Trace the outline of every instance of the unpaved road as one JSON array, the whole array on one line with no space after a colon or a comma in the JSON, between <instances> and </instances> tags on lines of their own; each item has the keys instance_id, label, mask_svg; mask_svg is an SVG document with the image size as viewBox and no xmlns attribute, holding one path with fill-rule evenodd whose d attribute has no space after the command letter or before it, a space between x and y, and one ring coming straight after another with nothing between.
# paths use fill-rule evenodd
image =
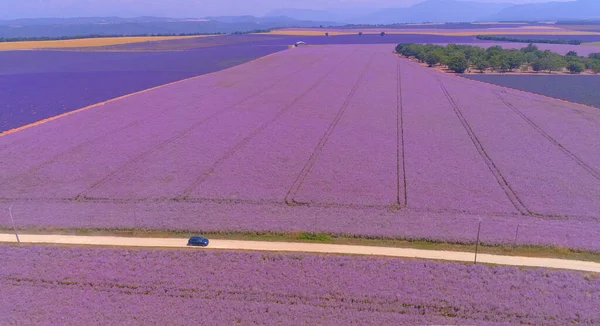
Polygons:
<instances>
[{"instance_id":1,"label":"unpaved road","mask_svg":"<svg viewBox=\"0 0 600 326\"><path fill-rule=\"evenodd\" d=\"M475 254L467 252L446 251L367 246L343 245L312 243L277 242L257 241L224 240L210 240L210 245L205 248L214 249L290 252L365 255L427 259L453 261L473 262ZM133 247L182 248L187 248L187 238L147 238L104 236L41 235L19 234L20 243L114 246ZM508 256L485 254L478 254L476 262L493 264L519 266L553 268L583 271L600 273L600 263L572 260L515 256ZM15 234L0 234L0 242L13 243L17 242Z\"/></svg>"}]
</instances>

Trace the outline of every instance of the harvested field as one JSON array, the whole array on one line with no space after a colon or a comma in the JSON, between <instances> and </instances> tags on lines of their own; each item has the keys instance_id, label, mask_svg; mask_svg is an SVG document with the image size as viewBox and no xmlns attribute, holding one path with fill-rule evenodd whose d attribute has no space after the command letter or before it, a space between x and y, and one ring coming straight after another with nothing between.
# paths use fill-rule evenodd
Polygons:
<instances>
[{"instance_id":1,"label":"harvested field","mask_svg":"<svg viewBox=\"0 0 600 326\"><path fill-rule=\"evenodd\" d=\"M473 242L481 220L481 238L485 243L540 244L599 250L600 162L597 134L600 123L600 110L443 74L395 56L391 45L339 45L290 49L228 70L152 90L0 137L0 202L12 206L21 227L126 228L209 231L307 231L367 236ZM8 226L8 220L0 220L0 225Z\"/></svg>"},{"instance_id":2,"label":"harvested field","mask_svg":"<svg viewBox=\"0 0 600 326\"><path fill-rule=\"evenodd\" d=\"M488 74L465 74L464 77L471 79L503 86L539 94L568 101L594 106L600 108L600 79L600 75L578 75L574 76L566 75L510 75Z\"/></svg>"},{"instance_id":3,"label":"harvested field","mask_svg":"<svg viewBox=\"0 0 600 326\"><path fill-rule=\"evenodd\" d=\"M0 42L0 50L23 50L30 49L53 48L65 48L88 47L92 47L112 45L123 44L159 41L195 38L213 36L213 35L195 36L159 36L137 37L114 37L92 38L88 38L64 40L32 41L6 42Z\"/></svg>"},{"instance_id":4,"label":"harvested field","mask_svg":"<svg viewBox=\"0 0 600 326\"><path fill-rule=\"evenodd\" d=\"M0 254L4 259L0 269L0 324L12 324L16 321L30 325L47 324L63 324L65 319L74 324L186 324L191 320L201 320L209 324L255 323L260 324L280 323L335 324L502 324L600 324L600 278L589 274L563 271L397 259L223 251L171 250L129 250L106 248L69 248L28 246L14 247L0 245Z\"/></svg>"}]
</instances>

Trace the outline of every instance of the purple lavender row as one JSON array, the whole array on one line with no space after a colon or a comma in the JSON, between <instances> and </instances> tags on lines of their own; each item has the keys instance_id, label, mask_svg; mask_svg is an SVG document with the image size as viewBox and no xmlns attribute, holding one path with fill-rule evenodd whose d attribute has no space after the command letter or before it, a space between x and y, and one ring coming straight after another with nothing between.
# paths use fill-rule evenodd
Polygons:
<instances>
[{"instance_id":1,"label":"purple lavender row","mask_svg":"<svg viewBox=\"0 0 600 326\"><path fill-rule=\"evenodd\" d=\"M128 324L151 323L185 324L194 319L216 324L269 324L275 322L290 323L359 324L543 324L552 325L600 323L600 278L582 273L541 269L532 269L401 259L245 252L178 250L133 250L101 248L24 247L0 246L3 263L0 269L0 324L86 324L109 323Z\"/></svg>"},{"instance_id":2,"label":"purple lavender row","mask_svg":"<svg viewBox=\"0 0 600 326\"><path fill-rule=\"evenodd\" d=\"M369 69L365 74L352 97L347 100L345 111L333 128L332 132L317 156L313 166L299 185L299 191L293 194L293 199L299 202L322 203L339 203L349 205L374 205L387 206L395 204L404 204L404 192L403 181L401 140L398 131L398 103L397 98L398 88L396 63L397 59L385 53L387 46L377 53Z\"/></svg>"},{"instance_id":3,"label":"purple lavender row","mask_svg":"<svg viewBox=\"0 0 600 326\"><path fill-rule=\"evenodd\" d=\"M484 84L472 82L468 83L457 83L455 77L444 75L442 79L458 109L464 116L484 150L507 183L505 190L516 195L526 212L549 216L561 216L568 215L597 217L600 200L600 179L591 175L585 166L585 161L578 161L569 156L558 144L554 143L537 130L534 126L503 102L492 92L494 88ZM578 138L592 138L594 128L586 127L587 121L575 116L576 121L585 128L568 131L562 131L570 134L579 133ZM570 112L552 122L559 125L563 119L569 119L574 114ZM598 155L591 154L586 157L596 158L590 164L598 163ZM551 102L544 110L552 111Z\"/></svg>"},{"instance_id":4,"label":"purple lavender row","mask_svg":"<svg viewBox=\"0 0 600 326\"><path fill-rule=\"evenodd\" d=\"M344 46L348 54L338 57L341 64L335 68L322 66L323 70L329 72L319 85L298 100L284 113L253 138L216 169L214 173L192 191L191 198L225 198L261 201L266 200L282 202L322 137L356 84L361 73L369 68L372 52L364 48L352 46ZM331 47L324 50L334 55L336 47ZM308 77L312 82L315 77Z\"/></svg>"},{"instance_id":5,"label":"purple lavender row","mask_svg":"<svg viewBox=\"0 0 600 326\"><path fill-rule=\"evenodd\" d=\"M435 76L405 60L400 60L402 84L402 92L401 96L403 109L407 191L409 208L422 209L467 211L510 214L517 212L480 156L439 85Z\"/></svg>"},{"instance_id":6,"label":"purple lavender row","mask_svg":"<svg viewBox=\"0 0 600 326\"><path fill-rule=\"evenodd\" d=\"M312 87L316 80L327 72L323 67L338 66L338 58L344 54L341 50L332 52L327 55L316 52L312 49L298 49L294 60L305 68L273 84L276 76L273 72L263 78L272 82L272 86L255 96L245 99L229 108L227 103L216 102L211 106L226 111L217 118L208 121L168 146L156 150L142 160L133 163L97 188L87 193L92 197L117 198L172 198L184 196L211 174L214 169L257 133L270 121L277 118L293 101ZM234 89L225 89L220 93L215 92L213 96L229 96ZM159 180L157 175L165 176Z\"/></svg>"},{"instance_id":7,"label":"purple lavender row","mask_svg":"<svg viewBox=\"0 0 600 326\"><path fill-rule=\"evenodd\" d=\"M271 60L267 57L262 59L260 66L267 69L257 74L255 65L243 65L229 69L226 74L214 74L195 79L192 84L182 83L171 85L125 98L118 101L60 119L15 133L0 139L0 154L7 159L0 162L0 168L5 163L6 169L0 169L0 174L9 167L22 169L16 171L12 169L10 176L14 176L27 170L39 164L45 160L59 153L61 149L72 147L89 141L93 141L129 127L133 123L139 123L161 118L181 109L177 105L174 109L166 105L180 98L180 93L192 91L189 98L196 100L214 92L215 88L225 89L251 81L255 78L260 78L271 70L282 67L281 62ZM28 156L28 161L22 162L16 155L17 151L20 156ZM44 142L33 142L29 140L44 137ZM65 134L77 134L77 137L64 137ZM4 182L4 178L0 178L0 182Z\"/></svg>"},{"instance_id":8,"label":"purple lavender row","mask_svg":"<svg viewBox=\"0 0 600 326\"><path fill-rule=\"evenodd\" d=\"M5 114L0 121L0 131L7 130L112 98L171 82L220 70L286 49L287 45L260 46L246 45L234 45L208 48L192 52L181 51L146 53L88 53L72 51L4 51L0 53L0 107Z\"/></svg>"},{"instance_id":9,"label":"purple lavender row","mask_svg":"<svg viewBox=\"0 0 600 326\"><path fill-rule=\"evenodd\" d=\"M105 119L91 119L83 123L66 118L41 126L47 128L69 123L60 133L54 133L45 142L52 154L35 161L11 167L13 176L20 175L11 181L12 187L0 190L1 194L7 196L6 190L17 196L26 198L47 197L61 198L77 196L107 175L127 162L151 149L161 145L165 141L226 108L273 85L280 78L293 74L298 68L292 65L284 66L281 60L271 61L266 57L262 63L252 63L260 66L257 73L246 67L243 75L235 74L215 77L212 75L176 84L107 104L101 107L79 113L73 116L87 115L96 116L107 107L112 111ZM78 138L79 133L87 134L97 126L102 129L112 125L113 121L124 124L125 126L78 144L61 143L62 139ZM36 147L23 154L23 147L11 146L9 150L21 152L19 156L37 156ZM238 80L244 83L234 97L230 95L231 84ZM293 61L299 54L291 51L287 60ZM9 141L14 136L1 137L0 142ZM215 85L220 91L206 88ZM48 146L51 141L56 141L56 145ZM190 94L184 98L179 95L183 93ZM15 155L9 152L5 155Z\"/></svg>"}]
</instances>

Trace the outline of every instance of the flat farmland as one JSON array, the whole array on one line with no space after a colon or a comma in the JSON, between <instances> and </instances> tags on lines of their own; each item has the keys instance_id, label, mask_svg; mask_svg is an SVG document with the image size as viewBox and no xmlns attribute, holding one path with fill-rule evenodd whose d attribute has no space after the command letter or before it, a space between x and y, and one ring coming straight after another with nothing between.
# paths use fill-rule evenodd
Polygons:
<instances>
[{"instance_id":1,"label":"flat farmland","mask_svg":"<svg viewBox=\"0 0 600 326\"><path fill-rule=\"evenodd\" d=\"M158 36L136 37L110 37L88 38L64 40L32 41L6 42L0 43L0 50L15 50L28 49L51 48L64 48L87 47L106 46L111 45L124 44L170 40L202 37L213 36L211 35L204 35L200 36Z\"/></svg>"},{"instance_id":2,"label":"flat farmland","mask_svg":"<svg viewBox=\"0 0 600 326\"><path fill-rule=\"evenodd\" d=\"M218 72L136 94L0 137L0 204L12 207L18 226L32 228L145 228L149 229L236 232L286 232L298 230L338 234L465 242L474 242L480 221L482 241L497 244L536 244L600 250L600 149L597 144L600 110L440 73L395 56L392 45L334 45L294 48ZM0 226L8 227L11 220L0 217Z\"/></svg>"},{"instance_id":3,"label":"flat farmland","mask_svg":"<svg viewBox=\"0 0 600 326\"><path fill-rule=\"evenodd\" d=\"M600 85L600 75L517 75L495 74L466 74L462 76L464 77L475 80L530 92L596 107L600 109L600 90L597 85Z\"/></svg>"},{"instance_id":4,"label":"flat farmland","mask_svg":"<svg viewBox=\"0 0 600 326\"><path fill-rule=\"evenodd\" d=\"M211 250L156 250L109 248L75 248L44 246L0 246L3 263L0 267L0 324L64 324L67 319L73 324L188 324L190 320L202 320L208 324L289 324L291 319L297 324L361 324L394 325L435 324L454 325L458 324L497 325L600 324L600 278L581 272L455 263L378 257L358 257L293 253L289 254ZM199 274L208 266L210 270Z\"/></svg>"}]
</instances>

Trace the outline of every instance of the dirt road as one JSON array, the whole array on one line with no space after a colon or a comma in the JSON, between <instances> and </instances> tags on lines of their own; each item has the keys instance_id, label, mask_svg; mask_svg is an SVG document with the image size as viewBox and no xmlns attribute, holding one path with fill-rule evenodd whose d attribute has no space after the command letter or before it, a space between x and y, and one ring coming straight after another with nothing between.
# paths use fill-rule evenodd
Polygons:
<instances>
[{"instance_id":1,"label":"dirt road","mask_svg":"<svg viewBox=\"0 0 600 326\"><path fill-rule=\"evenodd\" d=\"M466 252L426 250L419 249L364 246L324 244L316 243L274 242L258 241L221 240L215 239L210 241L210 245L202 250L211 249L246 250L261 251L298 252L336 254L366 255L425 259L468 262L474 262L474 254ZM19 238L21 243L38 244L98 245L105 246L175 248L187 248L187 239L181 238L146 238L103 236L38 235L37 235L21 234ZM600 273L600 263L572 260L483 254L479 254L476 262L483 263L506 265L563 269L583 271ZM0 242L9 243L17 243L15 234L0 234Z\"/></svg>"}]
</instances>

